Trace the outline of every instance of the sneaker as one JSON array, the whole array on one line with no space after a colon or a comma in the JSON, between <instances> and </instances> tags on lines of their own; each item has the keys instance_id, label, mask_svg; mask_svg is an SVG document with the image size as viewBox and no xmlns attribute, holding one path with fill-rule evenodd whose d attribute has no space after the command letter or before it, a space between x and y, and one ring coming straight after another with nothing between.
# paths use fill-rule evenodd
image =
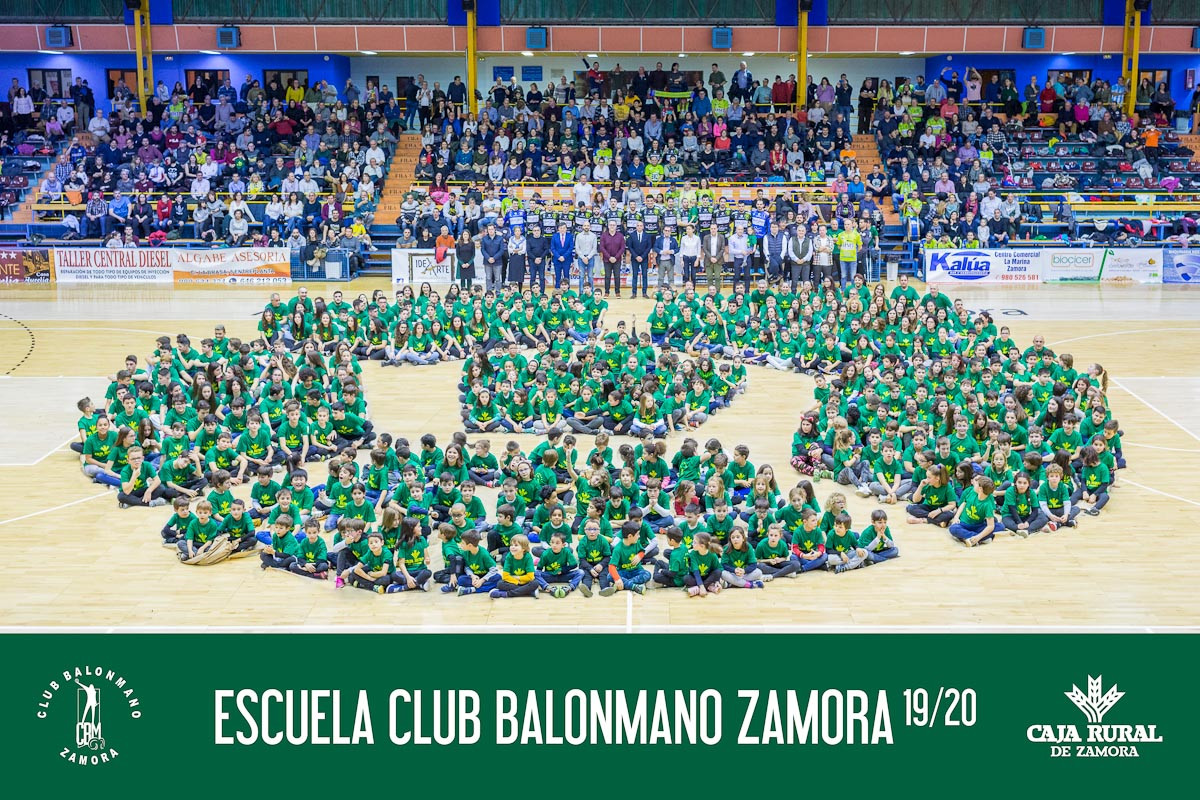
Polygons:
<instances>
[{"instance_id":1,"label":"sneaker","mask_svg":"<svg viewBox=\"0 0 1200 800\"><path fill-rule=\"evenodd\" d=\"M588 584L580 583L578 589L581 595L587 598L591 597L593 593L591 588Z\"/></svg>"},{"instance_id":2,"label":"sneaker","mask_svg":"<svg viewBox=\"0 0 1200 800\"><path fill-rule=\"evenodd\" d=\"M688 587L687 592L688 596L694 597L699 595L699 586L691 586L693 587Z\"/></svg>"},{"instance_id":3,"label":"sneaker","mask_svg":"<svg viewBox=\"0 0 1200 800\"><path fill-rule=\"evenodd\" d=\"M599 595L603 597L611 596L617 592L617 590L615 586L610 585L600 590Z\"/></svg>"},{"instance_id":4,"label":"sneaker","mask_svg":"<svg viewBox=\"0 0 1200 800\"><path fill-rule=\"evenodd\" d=\"M128 509L129 505L124 503L120 503L118 504L120 509Z\"/></svg>"},{"instance_id":5,"label":"sneaker","mask_svg":"<svg viewBox=\"0 0 1200 800\"><path fill-rule=\"evenodd\" d=\"M404 587L400 584L392 584L386 587L386 593L398 593L404 591Z\"/></svg>"},{"instance_id":6,"label":"sneaker","mask_svg":"<svg viewBox=\"0 0 1200 800\"><path fill-rule=\"evenodd\" d=\"M160 507L167 504L165 498L154 498L148 503L149 507ZM1091 514L1091 511L1087 512Z\"/></svg>"},{"instance_id":7,"label":"sneaker","mask_svg":"<svg viewBox=\"0 0 1200 800\"><path fill-rule=\"evenodd\" d=\"M533 600L534 599L538 599L540 595L542 590L539 588L540 589L535 589L532 595Z\"/></svg>"},{"instance_id":8,"label":"sneaker","mask_svg":"<svg viewBox=\"0 0 1200 800\"><path fill-rule=\"evenodd\" d=\"M802 572L797 572L799 571L790 573L786 576L789 579L796 579L800 577L801 573Z\"/></svg>"},{"instance_id":9,"label":"sneaker","mask_svg":"<svg viewBox=\"0 0 1200 800\"><path fill-rule=\"evenodd\" d=\"M863 497L868 497L872 495L870 489L865 486L858 486L855 491L856 495Z\"/></svg>"},{"instance_id":10,"label":"sneaker","mask_svg":"<svg viewBox=\"0 0 1200 800\"><path fill-rule=\"evenodd\" d=\"M428 579L423 583L419 585L419 589L424 592L428 592L430 585L432 579Z\"/></svg>"},{"instance_id":11,"label":"sneaker","mask_svg":"<svg viewBox=\"0 0 1200 800\"><path fill-rule=\"evenodd\" d=\"M632 591L640 595L644 595L646 590L645 584L637 584L630 587Z\"/></svg>"},{"instance_id":12,"label":"sneaker","mask_svg":"<svg viewBox=\"0 0 1200 800\"><path fill-rule=\"evenodd\" d=\"M1091 516L1097 516L1100 514L1100 510L1093 508L1088 509L1083 512Z\"/></svg>"},{"instance_id":13,"label":"sneaker","mask_svg":"<svg viewBox=\"0 0 1200 800\"><path fill-rule=\"evenodd\" d=\"M1052 521L1047 523L1046 529L1052 532L1058 530L1058 524Z\"/></svg>"},{"instance_id":14,"label":"sneaker","mask_svg":"<svg viewBox=\"0 0 1200 800\"><path fill-rule=\"evenodd\" d=\"M374 587L375 591L380 594L384 594L387 590L393 588L394 584L387 587L379 586Z\"/></svg>"},{"instance_id":15,"label":"sneaker","mask_svg":"<svg viewBox=\"0 0 1200 800\"><path fill-rule=\"evenodd\" d=\"M552 596L557 599L560 599L566 597L567 593L566 587L560 586L555 586L551 591Z\"/></svg>"},{"instance_id":16,"label":"sneaker","mask_svg":"<svg viewBox=\"0 0 1200 800\"><path fill-rule=\"evenodd\" d=\"M344 579L339 575L335 580L335 588L338 589L342 588L346 585ZM264 568L266 566L264 563Z\"/></svg>"},{"instance_id":17,"label":"sneaker","mask_svg":"<svg viewBox=\"0 0 1200 800\"><path fill-rule=\"evenodd\" d=\"M763 581L761 582L769 582L775 579L775 574L764 574Z\"/></svg>"},{"instance_id":18,"label":"sneaker","mask_svg":"<svg viewBox=\"0 0 1200 800\"><path fill-rule=\"evenodd\" d=\"M489 592L489 596L493 599L498 599L506 597L506 593L498 589L494 589ZM460 590L460 596L463 592L463 590Z\"/></svg>"},{"instance_id":19,"label":"sneaker","mask_svg":"<svg viewBox=\"0 0 1200 800\"><path fill-rule=\"evenodd\" d=\"M475 590L472 588L462 587L457 588L457 596L466 596L473 593Z\"/></svg>"},{"instance_id":20,"label":"sneaker","mask_svg":"<svg viewBox=\"0 0 1200 800\"><path fill-rule=\"evenodd\" d=\"M441 593L450 593L455 591L455 587L451 584L446 584L441 587Z\"/></svg>"},{"instance_id":21,"label":"sneaker","mask_svg":"<svg viewBox=\"0 0 1200 800\"><path fill-rule=\"evenodd\" d=\"M328 580L328 571L322 571L315 574L315 578L322 580Z\"/></svg>"},{"instance_id":22,"label":"sneaker","mask_svg":"<svg viewBox=\"0 0 1200 800\"><path fill-rule=\"evenodd\" d=\"M839 574L845 571L847 565L843 564L839 564L835 566L834 571L835 573Z\"/></svg>"},{"instance_id":23,"label":"sneaker","mask_svg":"<svg viewBox=\"0 0 1200 800\"><path fill-rule=\"evenodd\" d=\"M712 587L708 589L708 594L719 594L723 587L721 582L716 582Z\"/></svg>"}]
</instances>

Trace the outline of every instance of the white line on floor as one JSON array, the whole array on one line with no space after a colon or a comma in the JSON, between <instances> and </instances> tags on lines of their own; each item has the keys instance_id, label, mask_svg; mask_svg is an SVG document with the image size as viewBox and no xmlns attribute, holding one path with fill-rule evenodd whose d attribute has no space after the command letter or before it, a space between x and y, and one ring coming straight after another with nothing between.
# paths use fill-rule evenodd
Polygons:
<instances>
[{"instance_id":1,"label":"white line on floor","mask_svg":"<svg viewBox=\"0 0 1200 800\"><path fill-rule=\"evenodd\" d=\"M1119 479L1122 483L1126 483L1150 492L1156 494L1185 503L1198 507L1200 507L1200 502L1175 495L1154 488L1134 481L1127 478L1122 475Z\"/></svg>"},{"instance_id":2,"label":"white line on floor","mask_svg":"<svg viewBox=\"0 0 1200 800\"><path fill-rule=\"evenodd\" d=\"M1120 380L1113 378L1112 383L1145 405L1150 409L1181 429L1190 436L1200 442L1200 436L1166 413L1127 387Z\"/></svg>"},{"instance_id":3,"label":"white line on floor","mask_svg":"<svg viewBox=\"0 0 1200 800\"><path fill-rule=\"evenodd\" d=\"M633 633L633 605L632 592L626 592L627 600L625 632L628 633Z\"/></svg>"},{"instance_id":4,"label":"white line on floor","mask_svg":"<svg viewBox=\"0 0 1200 800\"><path fill-rule=\"evenodd\" d=\"M569 633L619 633L628 631L621 625L433 625L347 625L145 626L0 626L0 634L148 634L171 633L212 634L248 633L285 634L375 633L478 634ZM1049 634L1082 633L1200 633L1200 626L1142 625L999 625L981 624L929 625L829 625L769 624L756 625L742 623L735 625L704 624L690 625L645 625L635 627L637 633L726 633L751 635L765 633L872 634L941 633L968 634L989 633L1026 633Z\"/></svg>"},{"instance_id":5,"label":"white line on floor","mask_svg":"<svg viewBox=\"0 0 1200 800\"><path fill-rule=\"evenodd\" d=\"M1087 340L1098 338L1128 334L1134 334L1169 331L1169 332L1180 331L1195 331L1200 330L1198 327L1160 327L1158 328L1127 330L1112 331L1073 337L1053 342L1048 342L1047 346L1051 347L1072 342Z\"/></svg>"},{"instance_id":6,"label":"white line on floor","mask_svg":"<svg viewBox=\"0 0 1200 800\"><path fill-rule=\"evenodd\" d=\"M30 330L35 331L112 331L145 334L158 336L167 333L163 330L134 329L117 327L98 326L76 327L42 326L29 326Z\"/></svg>"},{"instance_id":7,"label":"white line on floor","mask_svg":"<svg viewBox=\"0 0 1200 800\"><path fill-rule=\"evenodd\" d=\"M78 499L67 503L33 512L18 517L2 520L0 520L0 525L4 525L27 519L87 502L103 496L110 495L107 490L97 494Z\"/></svg>"},{"instance_id":8,"label":"white line on floor","mask_svg":"<svg viewBox=\"0 0 1200 800\"><path fill-rule=\"evenodd\" d=\"M1196 449L1176 448L1161 446L1140 443L1136 442L1124 441L1122 445L1126 447L1133 446L1164 451L1191 453L1200 453L1200 450Z\"/></svg>"}]
</instances>

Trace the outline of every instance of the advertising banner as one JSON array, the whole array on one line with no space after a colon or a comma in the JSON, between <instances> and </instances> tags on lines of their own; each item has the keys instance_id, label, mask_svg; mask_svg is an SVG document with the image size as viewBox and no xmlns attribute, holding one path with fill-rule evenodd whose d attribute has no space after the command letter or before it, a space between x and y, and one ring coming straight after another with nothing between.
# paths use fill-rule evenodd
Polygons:
<instances>
[{"instance_id":1,"label":"advertising banner","mask_svg":"<svg viewBox=\"0 0 1200 800\"><path fill-rule=\"evenodd\" d=\"M928 249L924 250L925 280L932 283L982 283L1035 284L1041 282L1044 250L1039 248L1013 248L996 250L968 249Z\"/></svg>"},{"instance_id":2,"label":"advertising banner","mask_svg":"<svg viewBox=\"0 0 1200 800\"><path fill-rule=\"evenodd\" d=\"M1163 283L1172 284L1185 283L1200 283L1200 251L1176 249L1164 249Z\"/></svg>"},{"instance_id":3,"label":"advertising banner","mask_svg":"<svg viewBox=\"0 0 1200 800\"><path fill-rule=\"evenodd\" d=\"M174 280L171 259L172 250L165 248L141 248L119 249L81 247L77 248L54 248L53 259L56 280L60 283L154 283L169 284Z\"/></svg>"},{"instance_id":4,"label":"advertising banner","mask_svg":"<svg viewBox=\"0 0 1200 800\"><path fill-rule=\"evenodd\" d=\"M1043 260L1043 274L1045 282L1111 282L1156 283L1162 282L1163 262L1163 248L1045 248Z\"/></svg>"},{"instance_id":5,"label":"advertising banner","mask_svg":"<svg viewBox=\"0 0 1200 800\"><path fill-rule=\"evenodd\" d=\"M285 285L291 283L291 251L287 248L250 248L186 249L179 248L170 250L175 284L270 285Z\"/></svg>"},{"instance_id":6,"label":"advertising banner","mask_svg":"<svg viewBox=\"0 0 1200 800\"><path fill-rule=\"evenodd\" d=\"M437 262L435 250L410 250L393 249L392 254L392 282L395 287L410 284L416 288L426 281L434 286L445 286L456 281L456 262L452 252L448 253L442 261ZM483 285L479 254L477 253L475 278L473 283Z\"/></svg>"},{"instance_id":7,"label":"advertising banner","mask_svg":"<svg viewBox=\"0 0 1200 800\"><path fill-rule=\"evenodd\" d=\"M48 248L0 248L0 283L50 283L53 275L52 251Z\"/></svg>"},{"instance_id":8,"label":"advertising banner","mask_svg":"<svg viewBox=\"0 0 1200 800\"><path fill-rule=\"evenodd\" d=\"M290 776L289 797L327 796L339 777L365 772L380 786L400 779L406 795L444 795L451 786L481 792L505 782L608 785L614 770L640 781L674 781L669 797L686 796L689 788L748 779L751 773L726 775L719 765L773 763L781 781L802 780L808 791L843 791L857 764L896 786L925 784L936 761L938 797L954 796L970 785L982 796L1038 796L1121 797L1144 792L1150 775L1161 797L1187 797L1199 699L1193 692L1163 692L1163 665L1195 663L1200 637L1193 635L933 635L743 634L716 648L712 634L643 635L429 634L246 635L194 634L8 635L5 651L22 655L9 664L0 745L13 768L7 777L16 798L52 787L54 796L128 797L130 786L171 787L171 797L212 796L237 784L236 796L278 793L281 776ZM380 665L403 663L415 653L471 653L554 653L570 674L549 678L539 670L346 669L345 653L367 653ZM847 669L746 669L746 646L751 646L763 665L805 665L818 653L835 653ZM641 669L609 671L583 668L599 648L616 653L636 652ZM182 665L257 665L262 668L196 668L185 679L161 667L163 652ZM1035 664L1032 669L963 669L963 664ZM180 781L180 761L220 766L192 770Z\"/></svg>"}]
</instances>

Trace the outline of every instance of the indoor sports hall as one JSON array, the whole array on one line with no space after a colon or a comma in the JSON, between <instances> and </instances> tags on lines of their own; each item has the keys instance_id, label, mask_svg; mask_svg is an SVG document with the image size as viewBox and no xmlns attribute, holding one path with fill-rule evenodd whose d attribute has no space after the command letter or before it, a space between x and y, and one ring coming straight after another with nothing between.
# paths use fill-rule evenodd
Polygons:
<instances>
[{"instance_id":1,"label":"indoor sports hall","mask_svg":"<svg viewBox=\"0 0 1200 800\"><path fill-rule=\"evenodd\" d=\"M0 233L0 540L13 568L0 588L0 624L7 629L473 632L1167 631L1200 625L1193 519L1200 500L1200 86L1200 12L1193 2L1096 0L1004 6L823 0L683 3L421 0L365 4L59 0L52 14L23 1L0 10ZM340 462L366 491L361 542L348 544ZM311 497L285 533L276 532L278 495L303 470ZM947 529L912 514L942 471ZM612 561L589 558L586 495L601 491L596 512ZM550 514L561 504L571 565L554 567ZM789 493L804 481L821 526L807 534ZM497 534L506 478L522 498L514 527ZM741 561L718 507L727 507L754 555ZM297 445L287 433L293 402L305 431ZM498 466L469 461L485 438ZM195 518L201 505L220 510L211 530ZM462 525L452 509L478 499ZM461 463L444 458L465 435Z\"/></svg>"}]
</instances>

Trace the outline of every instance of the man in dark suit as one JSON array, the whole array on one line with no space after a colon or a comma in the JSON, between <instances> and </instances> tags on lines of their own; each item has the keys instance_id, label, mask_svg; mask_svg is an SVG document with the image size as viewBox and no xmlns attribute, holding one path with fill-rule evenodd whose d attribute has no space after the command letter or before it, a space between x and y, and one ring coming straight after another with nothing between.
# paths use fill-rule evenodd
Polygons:
<instances>
[{"instance_id":1,"label":"man in dark suit","mask_svg":"<svg viewBox=\"0 0 1200 800\"><path fill-rule=\"evenodd\" d=\"M550 254L554 272L554 282L556 290L564 285L569 285L569 277L570 267L573 261L575 245L574 236L567 231L567 222L561 222L558 226L558 232L552 237L550 245Z\"/></svg>"},{"instance_id":2,"label":"man in dark suit","mask_svg":"<svg viewBox=\"0 0 1200 800\"><path fill-rule=\"evenodd\" d=\"M654 239L645 231L643 221L638 219L635 223L635 230L626 238L626 248L630 254L632 295L636 296L639 277L640 273L643 299L647 296L649 261Z\"/></svg>"}]
</instances>

